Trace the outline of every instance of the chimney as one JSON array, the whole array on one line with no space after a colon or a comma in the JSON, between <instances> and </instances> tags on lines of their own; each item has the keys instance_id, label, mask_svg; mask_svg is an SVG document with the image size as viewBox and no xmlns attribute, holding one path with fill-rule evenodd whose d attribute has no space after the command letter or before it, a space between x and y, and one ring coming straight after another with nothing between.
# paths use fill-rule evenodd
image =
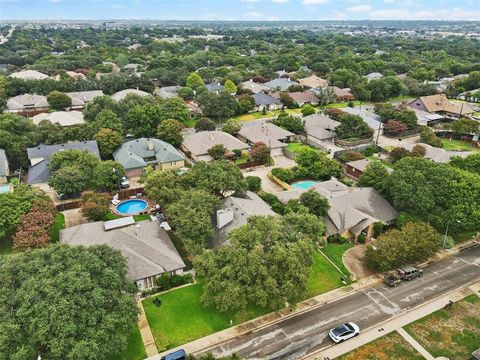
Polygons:
<instances>
[{"instance_id":1,"label":"chimney","mask_svg":"<svg viewBox=\"0 0 480 360\"><path fill-rule=\"evenodd\" d=\"M233 209L229 208L226 209L218 210L217 211L216 216L217 228L220 229L224 227L226 225L233 221L234 215Z\"/></svg>"},{"instance_id":2,"label":"chimney","mask_svg":"<svg viewBox=\"0 0 480 360\"><path fill-rule=\"evenodd\" d=\"M153 151L154 150L154 146L152 142L150 141L149 140L147 144L147 148L149 151Z\"/></svg>"}]
</instances>

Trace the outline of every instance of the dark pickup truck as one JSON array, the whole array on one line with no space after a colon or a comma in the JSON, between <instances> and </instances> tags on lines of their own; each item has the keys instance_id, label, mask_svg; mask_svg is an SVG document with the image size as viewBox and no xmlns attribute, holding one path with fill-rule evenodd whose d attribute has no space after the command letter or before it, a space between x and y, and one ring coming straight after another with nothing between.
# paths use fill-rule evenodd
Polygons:
<instances>
[{"instance_id":1,"label":"dark pickup truck","mask_svg":"<svg viewBox=\"0 0 480 360\"><path fill-rule=\"evenodd\" d=\"M397 275L393 273L388 273L384 275L383 282L387 285L391 287L396 287L401 281L400 277Z\"/></svg>"}]
</instances>

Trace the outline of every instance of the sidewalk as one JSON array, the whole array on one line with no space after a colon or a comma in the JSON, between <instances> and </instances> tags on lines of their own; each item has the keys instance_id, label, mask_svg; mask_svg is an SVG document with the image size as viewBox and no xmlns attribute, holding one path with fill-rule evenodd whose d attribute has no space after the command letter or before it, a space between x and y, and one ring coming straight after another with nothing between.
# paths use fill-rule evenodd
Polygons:
<instances>
[{"instance_id":1,"label":"sidewalk","mask_svg":"<svg viewBox=\"0 0 480 360\"><path fill-rule=\"evenodd\" d=\"M189 354L194 354L204 352L234 338L276 323L290 317L294 316L330 302L338 300L354 292L359 291L372 286L381 282L381 278L377 276L371 276L351 285L333 290L331 291L303 301L297 304L295 310L285 309L267 314L263 316L213 334L169 350L160 354L149 358L149 360L159 360L162 356L179 349L183 349Z\"/></svg>"},{"instance_id":2,"label":"sidewalk","mask_svg":"<svg viewBox=\"0 0 480 360\"><path fill-rule=\"evenodd\" d=\"M405 311L384 322L364 330L360 335L343 343L330 346L300 359L304 360L325 359L333 359L349 352L359 347L375 340L394 331L398 331L403 337L402 327L442 308L451 300L456 302L473 293L479 293L480 289L480 282L469 285L442 296L413 309ZM426 359L433 359L413 338L411 339L419 346L416 346L409 341Z\"/></svg>"}]
</instances>

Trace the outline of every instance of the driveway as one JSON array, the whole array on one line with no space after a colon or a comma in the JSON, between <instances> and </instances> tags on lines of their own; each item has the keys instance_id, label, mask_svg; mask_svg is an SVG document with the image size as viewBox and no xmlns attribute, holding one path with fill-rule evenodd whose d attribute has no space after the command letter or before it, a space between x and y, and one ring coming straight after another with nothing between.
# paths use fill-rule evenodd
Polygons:
<instances>
[{"instance_id":1,"label":"driveway","mask_svg":"<svg viewBox=\"0 0 480 360\"><path fill-rule=\"evenodd\" d=\"M260 178L262 186L262 190L269 193L276 194L284 190L281 187L269 179L267 175L274 167L290 168L296 165L295 161L282 155L280 156L275 156L273 157L275 164L274 166L264 167L260 167L252 169L246 169L242 171L245 176L256 176Z\"/></svg>"},{"instance_id":2,"label":"driveway","mask_svg":"<svg viewBox=\"0 0 480 360\"><path fill-rule=\"evenodd\" d=\"M348 270L353 276L355 280L359 280L365 278L374 274L374 272L368 267L366 263L365 258L366 245L357 245L352 248L348 249L344 254L342 260L345 266Z\"/></svg>"},{"instance_id":3,"label":"driveway","mask_svg":"<svg viewBox=\"0 0 480 360\"><path fill-rule=\"evenodd\" d=\"M86 223L87 221L83 216L80 211L81 210L77 208L77 209L66 210L62 212L64 214L65 220L65 227L70 227Z\"/></svg>"}]
</instances>

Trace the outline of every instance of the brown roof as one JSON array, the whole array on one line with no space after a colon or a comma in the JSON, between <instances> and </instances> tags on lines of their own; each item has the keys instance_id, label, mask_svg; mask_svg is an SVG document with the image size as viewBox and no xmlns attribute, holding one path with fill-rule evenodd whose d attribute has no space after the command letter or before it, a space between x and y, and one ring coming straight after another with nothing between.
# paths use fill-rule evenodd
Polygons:
<instances>
[{"instance_id":1,"label":"brown roof","mask_svg":"<svg viewBox=\"0 0 480 360\"><path fill-rule=\"evenodd\" d=\"M349 89L343 89L333 86L334 87L330 87L334 92L336 97L346 100L350 99L354 100L354 96L350 93Z\"/></svg>"},{"instance_id":2,"label":"brown roof","mask_svg":"<svg viewBox=\"0 0 480 360\"><path fill-rule=\"evenodd\" d=\"M313 88L323 87L328 85L328 81L315 75L312 75L305 78L299 79L298 81L301 85Z\"/></svg>"},{"instance_id":3,"label":"brown roof","mask_svg":"<svg viewBox=\"0 0 480 360\"><path fill-rule=\"evenodd\" d=\"M457 114L469 114L474 112L473 108L468 104L455 103L449 101L445 94L435 94L437 95L423 96L418 98L412 101L412 103L416 102L421 101L429 113L438 112L442 111Z\"/></svg>"},{"instance_id":4,"label":"brown roof","mask_svg":"<svg viewBox=\"0 0 480 360\"><path fill-rule=\"evenodd\" d=\"M293 92L289 93L289 94L294 101L298 103L318 103L319 101L317 97L311 92L310 91L306 91L304 92Z\"/></svg>"}]
</instances>

